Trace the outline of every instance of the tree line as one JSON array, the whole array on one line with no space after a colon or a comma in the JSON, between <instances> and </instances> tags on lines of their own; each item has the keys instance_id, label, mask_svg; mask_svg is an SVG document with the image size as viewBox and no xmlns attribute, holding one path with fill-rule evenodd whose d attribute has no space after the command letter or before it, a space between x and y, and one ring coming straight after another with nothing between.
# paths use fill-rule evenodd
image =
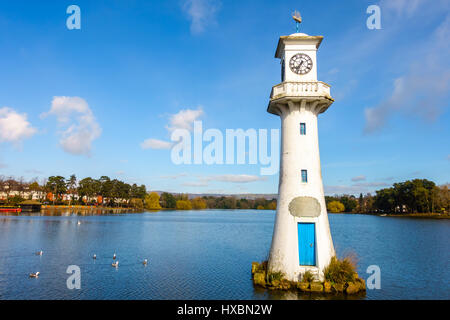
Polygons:
<instances>
[{"instance_id":1,"label":"tree line","mask_svg":"<svg viewBox=\"0 0 450 320\"><path fill-rule=\"evenodd\" d=\"M245 209L276 210L276 199L257 198L253 199L237 198L233 196L204 196L191 199L185 194L175 194L164 192L160 195L155 192L147 192L146 185L129 184L119 180L103 176L98 179L88 177L78 181L75 175L71 175L68 179L62 176L51 176L40 183L36 180L28 182L21 178L17 179L0 175L0 204L16 205L21 202L28 199L37 199L44 204L65 205L99 205L115 207L131 207L141 209L157 210L164 209L192 210L207 209ZM447 185L437 187L434 182L424 179L416 179L403 182L394 183L392 187L377 190L374 195L368 193L364 195L362 193L357 197L353 195L338 195L325 197L328 212L373 213L448 213L450 208L450 191Z\"/></svg>"},{"instance_id":2,"label":"tree line","mask_svg":"<svg viewBox=\"0 0 450 320\"><path fill-rule=\"evenodd\" d=\"M326 196L327 208L329 212L379 213L405 214L414 213L448 213L450 208L450 192L448 185L438 186L433 182L426 179L415 179L403 182L395 183L389 188L384 188L376 191L374 195L368 194L364 195L361 193L358 198L352 195L332 196Z\"/></svg>"},{"instance_id":3,"label":"tree line","mask_svg":"<svg viewBox=\"0 0 450 320\"><path fill-rule=\"evenodd\" d=\"M88 177L78 181L75 175L71 175L68 179L62 176L51 176L40 183L36 180L27 183L23 178L17 179L10 177L0 177L0 189L6 197L2 201L8 204L16 204L29 199L36 199L45 204L62 205L62 204L73 205L86 205L101 204L116 207L122 207L135 206L144 201L147 195L146 185L129 184L117 179L111 179L107 176L103 176L98 179Z\"/></svg>"},{"instance_id":4,"label":"tree line","mask_svg":"<svg viewBox=\"0 0 450 320\"><path fill-rule=\"evenodd\" d=\"M173 194L166 192L162 193L159 201L162 208L183 210L214 209L246 209L269 210L276 210L276 199L269 199L261 198L253 199L237 198L233 196L219 196L221 197L208 196L196 197L192 199L188 199L188 195L184 194Z\"/></svg>"},{"instance_id":5,"label":"tree line","mask_svg":"<svg viewBox=\"0 0 450 320\"><path fill-rule=\"evenodd\" d=\"M130 207L140 209L156 210L165 209L190 210L213 209L247 209L272 210L276 209L276 199L267 200L263 198L255 199L238 199L232 196L224 196L218 197L206 196L189 199L187 194L175 194L164 192L160 195L155 192L147 192L145 185L129 184L119 180L103 176L98 179L90 177L78 180L74 174L67 178L60 176L51 176L39 183L36 179L29 182L21 178L17 178L0 176L0 192L4 192L4 199L0 199L0 203L12 205L16 205L27 199L36 199L44 204L59 205L100 205L112 207Z\"/></svg>"}]
</instances>

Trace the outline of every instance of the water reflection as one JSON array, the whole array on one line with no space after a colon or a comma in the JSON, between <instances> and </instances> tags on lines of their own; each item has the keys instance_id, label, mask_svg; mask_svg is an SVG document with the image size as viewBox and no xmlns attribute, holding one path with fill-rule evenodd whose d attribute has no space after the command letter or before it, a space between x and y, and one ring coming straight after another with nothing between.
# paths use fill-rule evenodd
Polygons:
<instances>
[{"instance_id":1,"label":"water reflection","mask_svg":"<svg viewBox=\"0 0 450 320\"><path fill-rule=\"evenodd\" d=\"M83 208L76 207L70 208L60 208L42 208L41 211L32 212L12 213L2 213L2 216L89 216L96 215L119 214L143 213L143 210L133 210L125 208L97 208L93 207ZM155 212L160 212L158 211L152 211Z\"/></svg>"}]
</instances>

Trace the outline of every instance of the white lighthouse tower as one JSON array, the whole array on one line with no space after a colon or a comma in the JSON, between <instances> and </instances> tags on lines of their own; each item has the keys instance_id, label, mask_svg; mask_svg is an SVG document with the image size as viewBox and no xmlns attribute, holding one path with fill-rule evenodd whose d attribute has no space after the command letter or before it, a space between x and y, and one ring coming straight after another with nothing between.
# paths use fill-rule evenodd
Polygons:
<instances>
[{"instance_id":1,"label":"white lighthouse tower","mask_svg":"<svg viewBox=\"0 0 450 320\"><path fill-rule=\"evenodd\" d=\"M305 271L310 270L319 280L323 280L323 270L329 263L335 253L331 235L324 196L320 161L318 137L318 115L324 112L334 101L330 95L330 85L317 80L317 61L316 54L323 38L322 36L312 36L302 33L295 33L288 36L280 36L275 56L281 60L281 83L272 87L268 112L280 116L282 132L281 155L278 202L273 236L268 265L269 272L282 271L287 279L293 281L300 281Z\"/></svg>"}]
</instances>

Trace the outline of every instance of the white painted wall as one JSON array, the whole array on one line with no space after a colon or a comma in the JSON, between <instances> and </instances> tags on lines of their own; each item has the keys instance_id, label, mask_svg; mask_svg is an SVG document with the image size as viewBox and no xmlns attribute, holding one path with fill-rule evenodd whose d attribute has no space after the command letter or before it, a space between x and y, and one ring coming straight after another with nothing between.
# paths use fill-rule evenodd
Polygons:
<instances>
[{"instance_id":1,"label":"white painted wall","mask_svg":"<svg viewBox=\"0 0 450 320\"><path fill-rule=\"evenodd\" d=\"M280 116L282 132L281 145L281 155L278 203L272 243L269 258L269 270L283 272L286 278L292 281L300 281L303 274L306 270L310 270L317 275L319 279L323 280L323 269L328 265L331 258L335 253L330 231L324 195L320 161L317 116L323 106L331 104L329 95L313 97L309 96L303 96L300 91L296 97L284 97L278 100L272 100L269 106L269 110L274 111ZM300 266L299 262L298 239L298 222L315 222L316 246L316 266ZM289 203L298 196L306 196L316 198L320 204L321 210L319 217L294 217L289 211ZM311 41L306 40L305 48L296 41L295 46L285 45L285 55L287 59L294 54L304 52L306 48L314 63L312 71L303 77L286 70L286 81L316 81L316 54L311 52ZM308 173L308 183L302 183L301 176L301 169L306 169ZM306 123L306 135L300 135L300 123ZM286 69L290 69L286 60Z\"/></svg>"}]
</instances>

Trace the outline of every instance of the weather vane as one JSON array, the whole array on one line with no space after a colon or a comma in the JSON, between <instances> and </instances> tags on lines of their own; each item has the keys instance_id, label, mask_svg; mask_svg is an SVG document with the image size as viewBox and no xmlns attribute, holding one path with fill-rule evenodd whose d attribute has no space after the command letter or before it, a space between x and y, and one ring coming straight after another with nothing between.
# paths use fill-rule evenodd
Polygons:
<instances>
[{"instance_id":1,"label":"weather vane","mask_svg":"<svg viewBox=\"0 0 450 320\"><path fill-rule=\"evenodd\" d=\"M296 23L296 30L297 34L299 32L299 28L300 24L302 21L302 19L299 11L295 10L292 14L292 17Z\"/></svg>"}]
</instances>

